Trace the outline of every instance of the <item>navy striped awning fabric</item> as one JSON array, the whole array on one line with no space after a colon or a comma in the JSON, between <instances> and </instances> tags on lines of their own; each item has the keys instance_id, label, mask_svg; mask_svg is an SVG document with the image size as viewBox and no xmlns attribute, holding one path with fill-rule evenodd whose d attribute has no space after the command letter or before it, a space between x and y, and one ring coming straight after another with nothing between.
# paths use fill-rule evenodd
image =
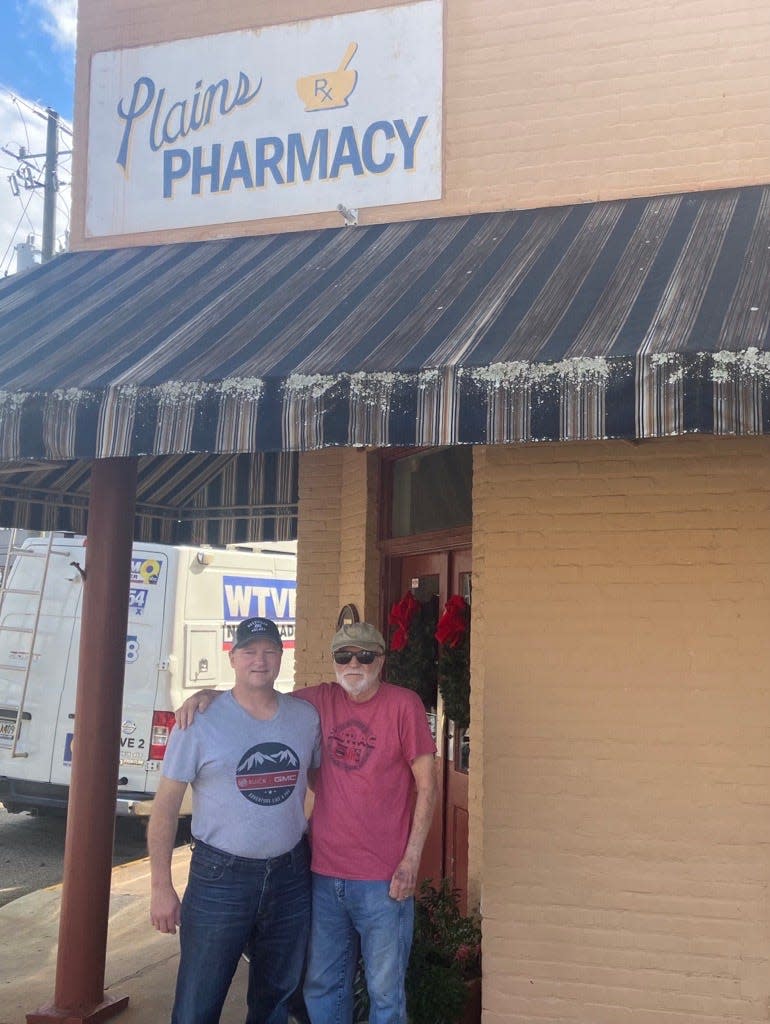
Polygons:
<instances>
[{"instance_id":1,"label":"navy striped awning fabric","mask_svg":"<svg viewBox=\"0 0 770 1024\"><path fill-rule=\"evenodd\" d=\"M233 455L185 455L140 457L137 488L135 539L170 544L227 544L243 542L290 540L296 538L297 496L297 453L256 453ZM0 465L0 525L44 531L69 531L80 534L86 533L91 460L80 459L67 462L41 461L32 463Z\"/></svg>"},{"instance_id":2,"label":"navy striped awning fabric","mask_svg":"<svg viewBox=\"0 0 770 1024\"><path fill-rule=\"evenodd\" d=\"M146 503L180 512L202 493L187 485L166 487L167 477L188 477L180 459L195 454L214 479L241 453L293 453L332 445L421 446L612 438L648 438L698 431L720 434L756 434L770 431L770 186L329 230L61 255L38 270L0 282L0 500L10 479L28 475L18 463L46 460L64 461L140 454L165 486L145 492ZM264 457L242 506L269 490L270 515L290 512L297 495L265 483ZM296 484L296 472L283 466L284 482ZM232 497L230 485L220 481L222 503Z\"/></svg>"}]
</instances>

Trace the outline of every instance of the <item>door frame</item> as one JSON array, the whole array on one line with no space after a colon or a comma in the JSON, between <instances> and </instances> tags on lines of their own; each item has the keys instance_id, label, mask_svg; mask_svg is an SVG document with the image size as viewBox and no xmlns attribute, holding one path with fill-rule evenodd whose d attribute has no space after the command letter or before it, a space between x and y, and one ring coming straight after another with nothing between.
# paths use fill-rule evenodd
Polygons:
<instances>
[{"instance_id":1,"label":"door frame","mask_svg":"<svg viewBox=\"0 0 770 1024\"><path fill-rule=\"evenodd\" d=\"M440 594L440 612L456 581L453 557L454 552L466 552L472 560L472 524L395 538L390 535L392 531L391 514L393 498L393 464L401 458L417 454L426 448L393 448L380 451L377 502L379 510L378 545L381 561L380 584L380 604L384 637L388 636L387 624L388 610L403 595L402 564L404 559L438 554L446 557L442 590L447 591ZM431 855L428 847L431 842L441 861L441 875L446 874L449 867L448 844L450 840L447 817L448 773L455 765L448 760L448 730L439 695L437 708L436 735L439 787L436 815L425 853ZM461 894L464 906L466 893Z\"/></svg>"},{"instance_id":2,"label":"door frame","mask_svg":"<svg viewBox=\"0 0 770 1024\"><path fill-rule=\"evenodd\" d=\"M445 716L440 692L435 710L435 731L438 791L436 808L423 852L420 868L420 878L432 878L435 885L441 878L451 878L453 886L458 892L462 913L466 910L468 881L468 771L459 767L456 725ZM449 596L460 591L459 576L471 571L471 549L467 547L392 556L398 588L392 600L397 600L410 588L409 581L416 577L437 579L436 596L439 602L439 614Z\"/></svg>"}]
</instances>

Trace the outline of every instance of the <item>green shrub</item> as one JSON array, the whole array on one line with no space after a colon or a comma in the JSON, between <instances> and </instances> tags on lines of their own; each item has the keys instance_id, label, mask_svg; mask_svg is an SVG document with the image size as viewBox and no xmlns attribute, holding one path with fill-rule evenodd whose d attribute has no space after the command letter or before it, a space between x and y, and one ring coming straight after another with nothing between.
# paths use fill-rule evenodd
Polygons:
<instances>
[{"instance_id":1,"label":"green shrub","mask_svg":"<svg viewBox=\"0 0 770 1024\"><path fill-rule=\"evenodd\" d=\"M459 909L458 893L445 878L437 888L424 881L416 898L414 939L406 980L407 1006L411 1024L456 1024L462 1017L467 997L466 980L480 976L480 952L481 936L479 920L475 915L463 915Z\"/></svg>"},{"instance_id":2,"label":"green shrub","mask_svg":"<svg viewBox=\"0 0 770 1024\"><path fill-rule=\"evenodd\" d=\"M425 881L416 897L414 937L405 983L409 1024L457 1024L462 1018L468 994L466 982L481 975L480 952L481 935L479 919L474 915L463 915L459 910L458 893L445 878L437 888ZM354 1024L367 1024L369 1005L362 962L359 963L354 982Z\"/></svg>"}]
</instances>

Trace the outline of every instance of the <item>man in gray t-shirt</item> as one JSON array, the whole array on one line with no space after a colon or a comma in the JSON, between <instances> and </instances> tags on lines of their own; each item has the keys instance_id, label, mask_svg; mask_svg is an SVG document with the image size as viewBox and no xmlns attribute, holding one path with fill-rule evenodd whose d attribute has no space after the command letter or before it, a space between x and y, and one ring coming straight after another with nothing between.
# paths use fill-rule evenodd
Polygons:
<instances>
[{"instance_id":1,"label":"man in gray t-shirt","mask_svg":"<svg viewBox=\"0 0 770 1024\"><path fill-rule=\"evenodd\" d=\"M320 764L320 726L317 712L308 703L276 692L273 685L280 669L282 642L275 623L262 617L240 622L229 657L235 673L235 687L186 730L172 731L148 831L152 882L151 921L159 931L174 934L180 925L180 962L171 1024L216 1024L241 953L247 948L251 955L246 1024L287 1024L289 1001L300 981L306 948L310 913L310 881L304 803L308 777ZM171 879L171 859L179 809L188 782L193 789L193 848L188 885L181 905Z\"/></svg>"}]
</instances>

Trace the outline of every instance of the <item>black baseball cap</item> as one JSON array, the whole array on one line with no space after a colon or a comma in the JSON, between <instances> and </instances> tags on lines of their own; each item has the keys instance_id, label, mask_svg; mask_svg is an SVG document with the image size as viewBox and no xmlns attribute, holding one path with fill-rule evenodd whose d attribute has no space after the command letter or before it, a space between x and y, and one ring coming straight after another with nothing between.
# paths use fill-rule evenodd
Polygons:
<instances>
[{"instance_id":1,"label":"black baseball cap","mask_svg":"<svg viewBox=\"0 0 770 1024\"><path fill-rule=\"evenodd\" d=\"M260 617L253 617L241 621L236 629L231 649L233 651L253 640L261 639L270 640L282 650L283 645L279 630L272 620Z\"/></svg>"}]
</instances>

